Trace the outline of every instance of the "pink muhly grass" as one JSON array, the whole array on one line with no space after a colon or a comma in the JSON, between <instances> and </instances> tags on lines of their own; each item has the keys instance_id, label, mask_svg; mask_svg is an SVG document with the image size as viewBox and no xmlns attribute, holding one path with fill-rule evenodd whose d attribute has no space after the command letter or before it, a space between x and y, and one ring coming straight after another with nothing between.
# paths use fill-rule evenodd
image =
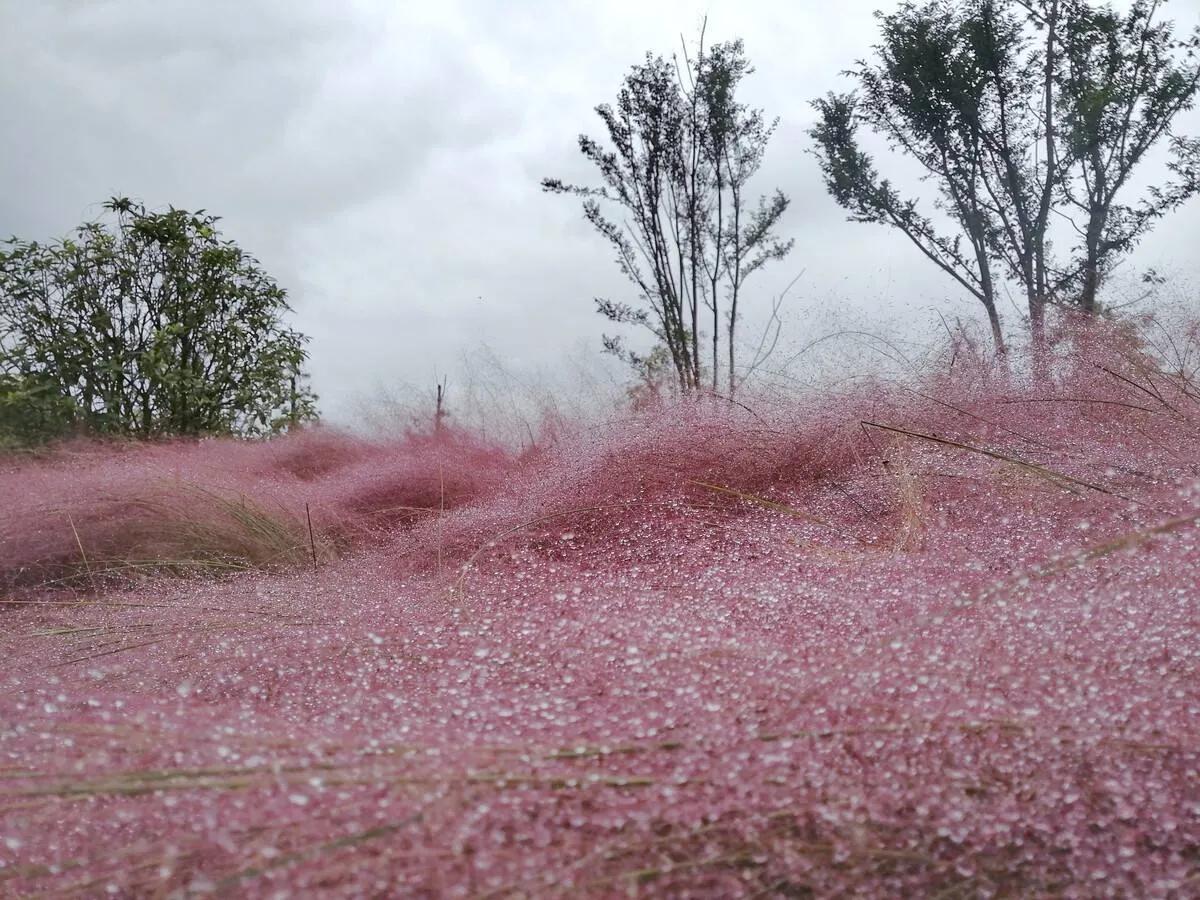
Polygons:
<instances>
[{"instance_id":1,"label":"pink muhly grass","mask_svg":"<svg viewBox=\"0 0 1200 900\"><path fill-rule=\"evenodd\" d=\"M0 584L12 588L94 586L99 574L107 581L161 572L209 574L260 568L284 568L329 560L398 526L454 508L489 487L512 467L510 455L449 429L435 438L415 435L382 443L318 428L264 444L235 441L179 441L156 444L72 443L37 459L0 461L0 498L9 511L0 528ZM310 535L309 517L317 526Z\"/></svg>"},{"instance_id":2,"label":"pink muhly grass","mask_svg":"<svg viewBox=\"0 0 1200 900\"><path fill-rule=\"evenodd\" d=\"M168 445L19 464L0 479L4 498L19 507L36 540L5 524L5 559L35 560L61 523L37 512L70 501L72 511L167 475L297 513L309 501L321 533L344 541L321 566L249 571L224 579L174 578L27 594L7 605L0 717L0 893L486 896L1193 896L1200 888L1200 595L1200 444L1189 381L1123 335L1094 334L1055 349L1051 381L1035 386L991 369L905 384L870 384L811 403L743 397L746 408L706 401L571 432L524 460L468 439L373 442L324 433L265 444ZM86 549L91 520L72 514ZM384 516L393 504L425 512Z\"/></svg>"}]
</instances>

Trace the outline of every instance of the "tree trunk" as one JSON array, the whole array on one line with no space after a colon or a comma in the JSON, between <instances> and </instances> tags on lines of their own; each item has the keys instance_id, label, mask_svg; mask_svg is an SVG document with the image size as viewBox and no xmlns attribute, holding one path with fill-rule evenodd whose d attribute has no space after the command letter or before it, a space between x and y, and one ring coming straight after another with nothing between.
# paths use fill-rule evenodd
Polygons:
<instances>
[{"instance_id":1,"label":"tree trunk","mask_svg":"<svg viewBox=\"0 0 1200 900\"><path fill-rule=\"evenodd\" d=\"M986 256L980 254L982 297L992 334L995 352L998 357L1006 355L1006 347L994 295L994 284Z\"/></svg>"},{"instance_id":2,"label":"tree trunk","mask_svg":"<svg viewBox=\"0 0 1200 900\"><path fill-rule=\"evenodd\" d=\"M1084 271L1083 282L1079 299L1079 307L1085 314L1090 315L1094 314L1096 309L1096 299L1099 283L1099 267L1098 260L1089 252Z\"/></svg>"},{"instance_id":3,"label":"tree trunk","mask_svg":"<svg viewBox=\"0 0 1200 900\"><path fill-rule=\"evenodd\" d=\"M1001 327L1001 323L994 302L985 302L985 306L992 334L996 354L999 358L1005 356L1007 351Z\"/></svg>"},{"instance_id":4,"label":"tree trunk","mask_svg":"<svg viewBox=\"0 0 1200 900\"><path fill-rule=\"evenodd\" d=\"M731 398L736 390L734 337L735 326L735 322L731 315L728 333L728 390Z\"/></svg>"},{"instance_id":5,"label":"tree trunk","mask_svg":"<svg viewBox=\"0 0 1200 900\"><path fill-rule=\"evenodd\" d=\"M1106 191L1106 180L1097 158L1094 163L1096 172L1094 193L1092 198L1089 222L1085 238L1085 256L1083 282L1078 300L1079 307L1086 315L1091 315L1095 312L1097 295L1100 282L1101 258L1101 243L1105 225L1108 217L1108 208L1102 199Z\"/></svg>"},{"instance_id":6,"label":"tree trunk","mask_svg":"<svg viewBox=\"0 0 1200 900\"><path fill-rule=\"evenodd\" d=\"M1046 255L1046 236L1054 186L1058 180L1056 176L1057 157L1054 130L1054 74L1056 66L1055 40L1059 11L1059 0L1051 0L1046 20L1046 46L1044 61L1043 110L1045 134L1044 139L1046 176L1034 234L1034 282L1028 286L1030 326L1034 352L1035 376L1041 381L1045 373L1045 349L1044 320L1048 286Z\"/></svg>"},{"instance_id":7,"label":"tree trunk","mask_svg":"<svg viewBox=\"0 0 1200 900\"><path fill-rule=\"evenodd\" d=\"M1029 298L1030 321L1032 377L1035 383L1039 385L1044 385L1050 380L1050 370L1048 350L1045 334L1045 298L1031 291Z\"/></svg>"},{"instance_id":8,"label":"tree trunk","mask_svg":"<svg viewBox=\"0 0 1200 900\"><path fill-rule=\"evenodd\" d=\"M719 358L718 354L719 336L719 313L715 296L713 299L713 329L712 352L712 363L713 369L711 378L712 386L712 390L716 391L718 384L718 362Z\"/></svg>"}]
</instances>

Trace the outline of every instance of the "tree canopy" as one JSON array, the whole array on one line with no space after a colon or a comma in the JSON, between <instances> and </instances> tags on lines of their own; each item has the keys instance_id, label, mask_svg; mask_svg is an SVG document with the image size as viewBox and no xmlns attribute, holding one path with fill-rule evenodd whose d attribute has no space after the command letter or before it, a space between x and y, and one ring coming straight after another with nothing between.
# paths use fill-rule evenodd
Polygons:
<instances>
[{"instance_id":1,"label":"tree canopy","mask_svg":"<svg viewBox=\"0 0 1200 900\"><path fill-rule=\"evenodd\" d=\"M141 436L273 433L315 416L315 397L305 386L306 337L285 325L286 295L251 256L217 233L218 218L201 211L151 212L131 200L116 197L103 205L109 220L83 224L69 237L48 244L10 239L0 251L0 426L19 439L77 430L95 434Z\"/></svg>"},{"instance_id":2,"label":"tree canopy","mask_svg":"<svg viewBox=\"0 0 1200 900\"><path fill-rule=\"evenodd\" d=\"M858 90L815 100L819 120L811 132L828 190L856 221L883 223L899 229L933 262L985 306L998 350L1004 350L997 300L998 282L1009 278L1022 288L1033 338L1040 340L1047 305L1058 304L1094 313L1101 280L1160 218L1200 190L1200 141L1171 134L1172 121L1194 103L1200 82L1200 32L1177 40L1171 21L1160 21L1161 0L1135 0L1126 13L1080 0L928 0L879 17L882 35L872 60L860 60L850 74ZM887 140L892 148L915 159L937 191L932 215L879 174L874 160L861 147L857 131L863 124ZM1167 179L1136 193L1130 176L1157 146L1164 145Z\"/></svg>"},{"instance_id":3,"label":"tree canopy","mask_svg":"<svg viewBox=\"0 0 1200 900\"><path fill-rule=\"evenodd\" d=\"M608 146L586 135L579 136L579 150L599 173L600 186L574 185L550 177L542 181L544 190L582 197L585 217L615 251L617 263L638 291L638 304L598 297L597 310L612 322L648 327L669 356L680 389L687 390L726 382L732 392L737 383L736 341L745 281L768 262L786 257L793 244L776 236L776 227L791 201L781 190L754 200L747 186L759 169L776 124L736 98L743 78L753 72L740 39L705 47L703 31L696 52L671 61L651 54L627 75L614 105L596 106L608 138ZM605 337L605 346L644 371L654 359L627 351L619 337ZM707 327L710 346L702 351L701 332Z\"/></svg>"}]
</instances>

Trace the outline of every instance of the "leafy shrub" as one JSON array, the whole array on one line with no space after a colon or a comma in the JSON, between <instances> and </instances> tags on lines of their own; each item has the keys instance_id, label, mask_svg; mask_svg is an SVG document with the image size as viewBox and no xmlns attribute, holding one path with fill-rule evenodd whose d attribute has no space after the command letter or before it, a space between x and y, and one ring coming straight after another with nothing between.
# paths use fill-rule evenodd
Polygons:
<instances>
[{"instance_id":1,"label":"leafy shrub","mask_svg":"<svg viewBox=\"0 0 1200 900\"><path fill-rule=\"evenodd\" d=\"M277 432L315 416L315 398L304 386L305 338L281 321L288 308L285 292L234 242L219 239L214 216L174 209L155 214L129 200L116 198L104 205L114 221L80 225L74 236L48 244L11 239L0 257L0 377L2 415L19 423L11 427L28 437L53 437L69 425L89 433L146 437L167 434L260 434Z\"/></svg>"}]
</instances>

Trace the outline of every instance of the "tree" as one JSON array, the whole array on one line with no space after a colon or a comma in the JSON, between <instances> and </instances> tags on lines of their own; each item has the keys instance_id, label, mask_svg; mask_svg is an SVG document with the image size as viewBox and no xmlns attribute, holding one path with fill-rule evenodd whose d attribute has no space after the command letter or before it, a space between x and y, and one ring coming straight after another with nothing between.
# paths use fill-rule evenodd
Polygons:
<instances>
[{"instance_id":1,"label":"tree","mask_svg":"<svg viewBox=\"0 0 1200 900\"><path fill-rule=\"evenodd\" d=\"M898 228L930 259L984 305L997 352L1005 352L997 301L999 263L1025 287L1032 328L1040 332L1047 280L1044 250L1056 165L1052 142L1038 155L1038 58L1020 19L989 0L965 4L938 0L920 6L908 3L892 15L879 15L883 40L874 48L879 62L860 61L850 74L859 81L861 94L832 95L814 102L820 116L812 132L826 183L836 200L858 221L879 222ZM945 214L959 234L946 235L918 207L918 201L902 198L888 180L878 180L872 159L859 149L856 130L864 123L887 138L891 147L913 156L938 189L934 207Z\"/></svg>"},{"instance_id":2,"label":"tree","mask_svg":"<svg viewBox=\"0 0 1200 900\"><path fill-rule=\"evenodd\" d=\"M60 393L56 384L46 379L0 373L0 450L27 447L45 440L61 436L68 431L73 417L74 405L69 398Z\"/></svg>"},{"instance_id":3,"label":"tree","mask_svg":"<svg viewBox=\"0 0 1200 900\"><path fill-rule=\"evenodd\" d=\"M541 182L546 191L582 197L585 217L616 252L617 264L638 290L639 305L597 298L598 311L613 322L646 326L666 349L681 391L700 388L707 377L714 390L720 382L722 331L726 341L726 379L731 393L737 385L736 336L745 281L768 262L785 257L794 244L778 239L775 230L790 201L780 190L752 204L747 184L758 171L776 123L737 100L737 89L752 70L740 39L706 48L702 31L697 52L672 61L650 55L628 73L614 105L597 106L612 149L585 135L579 137L580 152L599 170L600 187L574 185L550 177ZM619 338L605 336L605 348L643 370L648 362L643 356L626 350ZM701 328L711 326L711 351L706 374L700 343ZM705 310L711 315L707 323L700 319Z\"/></svg>"},{"instance_id":4,"label":"tree","mask_svg":"<svg viewBox=\"0 0 1200 900\"><path fill-rule=\"evenodd\" d=\"M1161 0L1136 0L1125 16L1108 7L1095 9L1080 1L1073 4L1061 51L1063 63L1055 73L1063 141L1075 176L1063 183L1064 197L1083 222L1071 220L1080 239L1072 266L1064 273L1063 282L1073 288L1080 309L1091 314L1096 308L1097 291L1105 273L1152 227L1153 223L1200 190L1200 140L1171 135L1170 126L1177 114L1193 106L1200 80L1200 64L1195 55L1200 46L1200 30L1183 40L1175 40L1173 22L1156 20ZM1179 180L1148 188L1145 196L1134 204L1120 203L1117 197L1128 189L1131 174L1154 146L1165 139L1168 143L1168 167Z\"/></svg>"},{"instance_id":5,"label":"tree","mask_svg":"<svg viewBox=\"0 0 1200 900\"><path fill-rule=\"evenodd\" d=\"M48 244L10 239L0 253L0 394L9 399L8 409L48 418L45 433L69 427L102 434L143 436L272 433L315 416L315 396L304 386L305 337L284 325L280 317L289 311L284 291L244 251L217 235L217 217L174 209L155 214L128 199L115 198L104 205L113 221L83 224L72 237Z\"/></svg>"},{"instance_id":6,"label":"tree","mask_svg":"<svg viewBox=\"0 0 1200 900\"><path fill-rule=\"evenodd\" d=\"M874 62L860 61L850 74L859 84L858 92L817 99L818 122L811 132L828 189L854 220L885 223L899 229L929 258L985 306L998 352L1005 348L996 302L998 276L1011 278L1023 288L1034 345L1040 344L1047 303L1071 303L1091 313L1102 272L1161 216L1196 192L1196 142L1172 137L1170 167L1180 179L1151 189L1136 207L1115 203L1116 192L1128 187L1130 172L1168 132L1174 116L1191 105L1198 82L1192 55L1197 40L1174 42L1170 25L1155 24L1156 0L1137 0L1128 15L1091 7L1085 0L934 0L880 16L882 37ZM876 173L873 160L858 147L857 128L864 123L918 162L939 191L935 204L957 233L945 233ZM1053 255L1056 220L1084 237L1066 261L1057 261ZM1084 227L1071 220L1070 208L1087 214Z\"/></svg>"}]
</instances>

